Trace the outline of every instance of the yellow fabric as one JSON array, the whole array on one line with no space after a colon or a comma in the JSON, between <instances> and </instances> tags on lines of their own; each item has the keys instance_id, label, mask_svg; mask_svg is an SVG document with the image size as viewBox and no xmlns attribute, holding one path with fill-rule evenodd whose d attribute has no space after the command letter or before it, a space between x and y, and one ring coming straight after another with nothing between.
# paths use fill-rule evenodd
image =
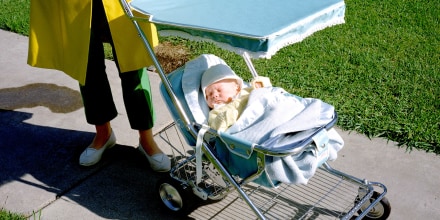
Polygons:
<instances>
[{"instance_id":1,"label":"yellow fabric","mask_svg":"<svg viewBox=\"0 0 440 220\"><path fill-rule=\"evenodd\" d=\"M35 67L54 69L62 71L83 84L85 83L90 35L92 4L92 0L32 0L31 3L28 60L28 64ZM125 14L118 0L102 0L106 13L121 72L137 70L151 65L152 61L143 44L133 24ZM155 47L158 43L157 31L153 24L146 22L139 22L151 46Z\"/></svg>"},{"instance_id":2,"label":"yellow fabric","mask_svg":"<svg viewBox=\"0 0 440 220\"><path fill-rule=\"evenodd\" d=\"M239 97L224 105L217 108L213 109L209 112L208 121L208 125L213 129L220 131L225 131L236 122L245 108L247 104L249 97L251 91L258 88L267 87L271 87L272 85L269 78L261 76L256 76L251 82L251 86L243 89L240 92Z\"/></svg>"},{"instance_id":3,"label":"yellow fabric","mask_svg":"<svg viewBox=\"0 0 440 220\"><path fill-rule=\"evenodd\" d=\"M227 104L211 110L208 117L208 123L209 127L218 131L224 131L231 126L237 121L244 109L247 104L250 92L254 88L246 88L241 90L238 98L236 98Z\"/></svg>"}]
</instances>

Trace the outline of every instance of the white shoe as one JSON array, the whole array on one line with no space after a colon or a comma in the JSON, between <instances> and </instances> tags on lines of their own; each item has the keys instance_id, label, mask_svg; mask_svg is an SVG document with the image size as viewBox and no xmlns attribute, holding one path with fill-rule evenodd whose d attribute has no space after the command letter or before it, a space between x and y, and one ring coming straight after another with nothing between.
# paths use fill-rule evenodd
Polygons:
<instances>
[{"instance_id":1,"label":"white shoe","mask_svg":"<svg viewBox=\"0 0 440 220\"><path fill-rule=\"evenodd\" d=\"M166 155L163 153L158 153L151 156L148 155L143 148L141 144L139 144L138 149L147 159L149 162L150 166L154 171L159 172L168 172L171 168L171 162L167 155Z\"/></svg>"},{"instance_id":2,"label":"white shoe","mask_svg":"<svg viewBox=\"0 0 440 220\"><path fill-rule=\"evenodd\" d=\"M102 155L107 148L109 148L113 147L116 143L116 138L113 132L113 130L109 138L102 148L98 150L91 147L91 145L90 145L84 150L80 156L79 160L79 164L83 166L91 166L99 162L101 158Z\"/></svg>"}]
</instances>

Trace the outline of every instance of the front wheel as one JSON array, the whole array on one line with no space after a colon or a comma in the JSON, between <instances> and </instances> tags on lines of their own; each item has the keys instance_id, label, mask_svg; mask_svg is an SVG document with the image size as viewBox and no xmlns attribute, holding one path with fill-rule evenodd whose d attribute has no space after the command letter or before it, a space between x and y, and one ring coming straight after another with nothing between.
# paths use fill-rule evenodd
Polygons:
<instances>
[{"instance_id":1,"label":"front wheel","mask_svg":"<svg viewBox=\"0 0 440 220\"><path fill-rule=\"evenodd\" d=\"M185 187L178 181L170 177L159 180L157 184L157 188L160 200L161 200L163 205L168 209L174 212L179 215L185 215L189 214L196 203L197 198L192 192L191 187Z\"/></svg>"},{"instance_id":2,"label":"front wheel","mask_svg":"<svg viewBox=\"0 0 440 220\"><path fill-rule=\"evenodd\" d=\"M388 218L391 212L391 206L387 198L383 197L365 216L363 219L368 220L384 220ZM380 195L381 194L377 192L373 192L373 194L371 198L370 199L370 203L371 203L377 199ZM363 205L358 212L359 214L365 211L368 206L369 205Z\"/></svg>"}]
</instances>

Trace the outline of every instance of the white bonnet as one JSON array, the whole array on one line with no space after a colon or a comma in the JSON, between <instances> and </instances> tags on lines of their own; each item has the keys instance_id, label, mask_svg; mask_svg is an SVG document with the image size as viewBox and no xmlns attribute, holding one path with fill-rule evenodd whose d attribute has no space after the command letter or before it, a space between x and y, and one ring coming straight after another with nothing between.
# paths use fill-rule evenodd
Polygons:
<instances>
[{"instance_id":1,"label":"white bonnet","mask_svg":"<svg viewBox=\"0 0 440 220\"><path fill-rule=\"evenodd\" d=\"M207 87L213 83L225 79L236 79L238 84L242 89L243 85L243 80L238 76L235 73L228 65L224 64L218 64L213 66L212 66L205 71L202 76L201 81L201 87L203 94L204 97L206 97L205 91L206 87Z\"/></svg>"}]
</instances>

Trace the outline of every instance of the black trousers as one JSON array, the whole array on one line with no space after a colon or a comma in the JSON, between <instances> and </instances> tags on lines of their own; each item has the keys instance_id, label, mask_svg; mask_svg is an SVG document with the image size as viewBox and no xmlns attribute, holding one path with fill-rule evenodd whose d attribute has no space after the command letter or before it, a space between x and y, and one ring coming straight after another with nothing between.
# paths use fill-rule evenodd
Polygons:
<instances>
[{"instance_id":1,"label":"black trousers","mask_svg":"<svg viewBox=\"0 0 440 220\"><path fill-rule=\"evenodd\" d=\"M118 68L122 88L124 103L131 128L137 130L146 130L152 128L154 124L155 116L152 100L151 89L148 74L145 68L139 70L121 73L119 67L110 32L101 0L93 0L92 4L92 21L86 80L84 85L80 85L80 89L83 101L87 123L95 125L101 125L114 119L118 113L113 98L109 82L106 73L104 49L103 42L109 42L112 46L114 59Z\"/></svg>"}]
</instances>

